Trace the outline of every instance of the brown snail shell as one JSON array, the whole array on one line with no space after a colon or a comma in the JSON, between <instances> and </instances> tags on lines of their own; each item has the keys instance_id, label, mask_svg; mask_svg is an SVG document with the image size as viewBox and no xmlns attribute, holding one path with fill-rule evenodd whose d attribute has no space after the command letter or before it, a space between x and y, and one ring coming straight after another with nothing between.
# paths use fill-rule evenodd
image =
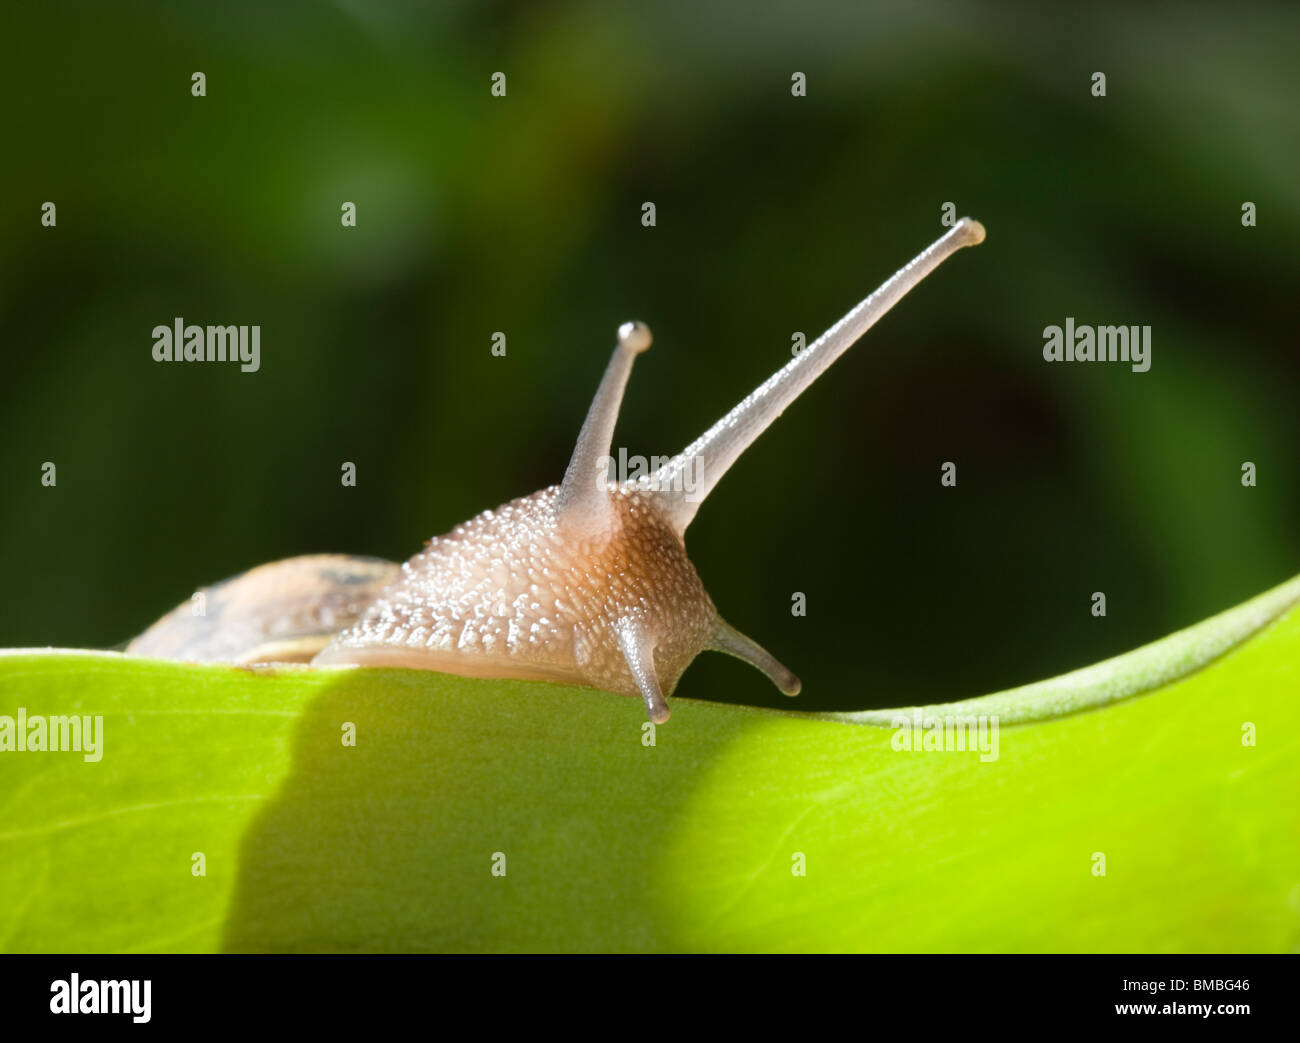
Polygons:
<instances>
[{"instance_id":1,"label":"brown snail shell","mask_svg":"<svg viewBox=\"0 0 1300 1043\"><path fill-rule=\"evenodd\" d=\"M337 631L355 622L387 583L401 571L397 564L376 558L321 554L296 557L269 563L200 590L192 599L179 605L128 644L127 654L196 662L225 662L244 664L275 662L310 662Z\"/></svg>"}]
</instances>

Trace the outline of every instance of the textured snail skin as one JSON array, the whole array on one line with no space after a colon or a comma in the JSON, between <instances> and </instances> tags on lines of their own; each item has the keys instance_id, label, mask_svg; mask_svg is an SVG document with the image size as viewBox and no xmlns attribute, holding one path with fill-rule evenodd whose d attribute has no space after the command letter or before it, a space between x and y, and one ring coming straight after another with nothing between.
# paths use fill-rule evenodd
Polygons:
<instances>
[{"instance_id":1,"label":"textured snail skin","mask_svg":"<svg viewBox=\"0 0 1300 1043\"><path fill-rule=\"evenodd\" d=\"M555 510L560 486L553 486L481 514L428 543L357 622L336 636L314 662L425 668L474 676L556 680L584 684L627 695L640 695L638 682L619 643L618 624L631 624L648 638L660 687L669 695L692 659L711 644L717 613L685 551L681 537L661 513L652 494L610 484L610 519L605 531L572 533Z\"/></svg>"}]
</instances>

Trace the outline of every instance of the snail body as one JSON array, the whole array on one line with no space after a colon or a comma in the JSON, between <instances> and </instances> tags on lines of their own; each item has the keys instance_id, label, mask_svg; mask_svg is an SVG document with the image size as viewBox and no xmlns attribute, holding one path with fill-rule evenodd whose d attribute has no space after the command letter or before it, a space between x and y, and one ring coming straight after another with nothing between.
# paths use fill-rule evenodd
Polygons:
<instances>
[{"instance_id":1,"label":"snail body","mask_svg":"<svg viewBox=\"0 0 1300 1043\"><path fill-rule=\"evenodd\" d=\"M204 626L184 622L188 603L174 610L129 645L127 653L253 663L289 654L313 664L406 667L481 677L518 678L581 684L642 698L653 722L669 719L667 700L687 667L704 649L726 652L760 669L786 694L797 695L801 684L792 672L721 618L686 553L684 535L700 504L735 460L797 397L898 300L957 249L983 241L982 225L964 218L773 375L693 443L652 474L621 483L607 477L614 426L635 357L650 347L650 332L642 323L624 323L561 483L482 513L434 540L403 565L339 556L309 556L263 566L212 589L221 613Z\"/></svg>"}]
</instances>

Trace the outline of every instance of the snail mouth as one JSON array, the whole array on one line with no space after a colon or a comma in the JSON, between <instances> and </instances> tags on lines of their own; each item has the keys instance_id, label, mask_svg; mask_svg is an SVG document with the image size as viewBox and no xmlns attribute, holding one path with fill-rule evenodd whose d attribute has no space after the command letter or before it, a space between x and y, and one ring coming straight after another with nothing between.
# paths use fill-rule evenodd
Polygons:
<instances>
[{"instance_id":1,"label":"snail mouth","mask_svg":"<svg viewBox=\"0 0 1300 1043\"><path fill-rule=\"evenodd\" d=\"M395 668L431 671L467 677L490 679L538 680L588 686L588 681L564 667L537 663L522 663L516 659L480 654L473 655L400 648L360 648L338 647L331 645L323 650L311 661L313 666Z\"/></svg>"}]
</instances>

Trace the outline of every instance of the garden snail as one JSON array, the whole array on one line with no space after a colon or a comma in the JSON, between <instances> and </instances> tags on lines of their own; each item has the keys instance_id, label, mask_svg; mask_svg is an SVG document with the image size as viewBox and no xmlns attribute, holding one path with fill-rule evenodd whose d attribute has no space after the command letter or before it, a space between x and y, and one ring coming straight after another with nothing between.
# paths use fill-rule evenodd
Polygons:
<instances>
[{"instance_id":1,"label":"garden snail","mask_svg":"<svg viewBox=\"0 0 1300 1043\"><path fill-rule=\"evenodd\" d=\"M902 297L956 250L983 241L984 227L965 217L780 369L687 448L651 474L618 483L608 479L613 428L634 359L651 345L650 331L641 323L624 323L561 483L483 513L430 542L402 567L374 559L314 554L265 565L205 591L206 614L198 616L184 603L128 645L127 653L160 657L232 662L309 661L314 664L408 667L479 677L536 679L581 684L643 698L652 722L669 719L666 697L701 650L725 651L760 669L787 695L799 693L799 679L765 650L721 619L685 552L684 533L705 496L751 443L824 371Z\"/></svg>"}]
</instances>

